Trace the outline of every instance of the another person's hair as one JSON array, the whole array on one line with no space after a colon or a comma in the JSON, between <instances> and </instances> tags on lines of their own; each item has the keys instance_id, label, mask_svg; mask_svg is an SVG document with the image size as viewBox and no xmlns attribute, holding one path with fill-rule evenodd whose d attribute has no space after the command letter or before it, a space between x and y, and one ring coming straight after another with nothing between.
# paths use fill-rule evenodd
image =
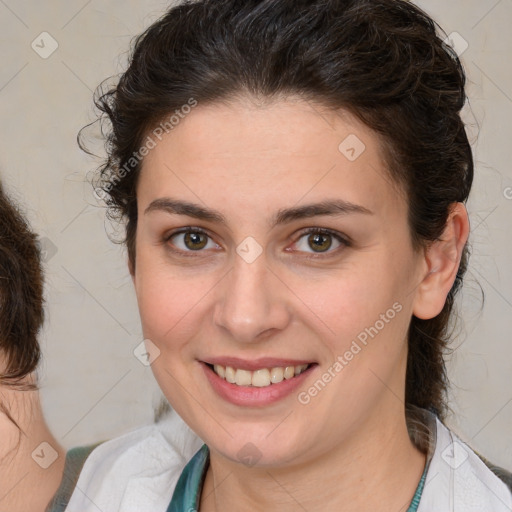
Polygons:
<instances>
[{"instance_id":1,"label":"another person's hair","mask_svg":"<svg viewBox=\"0 0 512 512\"><path fill-rule=\"evenodd\" d=\"M33 389L35 385L22 383L23 379L35 370L41 357L40 348L37 337L44 319L43 298L43 274L41 266L40 251L36 236L31 230L25 218L5 192L0 183L0 354L2 365L0 372L0 385L18 386L23 389Z\"/></svg>"},{"instance_id":2,"label":"another person's hair","mask_svg":"<svg viewBox=\"0 0 512 512\"><path fill-rule=\"evenodd\" d=\"M172 8L135 40L128 69L110 89L98 88L96 102L106 143L107 157L95 178L96 187L101 188L112 218L126 221L126 242L131 270L135 268L135 246L137 215L136 187L142 162L141 151L153 129L173 115L187 112L191 99L201 105L219 102L229 103L238 98L255 98L258 102L294 96L333 110L344 109L354 114L380 137L390 178L407 197L410 232L415 251L423 250L442 236L452 203L467 201L473 178L473 156L460 114L465 101L465 73L455 52L443 42L443 33L436 23L419 8L405 0L201 0L185 2ZM451 335L449 321L453 313L454 297L462 282L470 254L466 245L453 287L440 314L431 320L412 319L408 335L409 350L406 381L406 404L434 410L441 416L445 415L447 382L444 354ZM87 152L81 133L79 144Z\"/></svg>"}]
</instances>

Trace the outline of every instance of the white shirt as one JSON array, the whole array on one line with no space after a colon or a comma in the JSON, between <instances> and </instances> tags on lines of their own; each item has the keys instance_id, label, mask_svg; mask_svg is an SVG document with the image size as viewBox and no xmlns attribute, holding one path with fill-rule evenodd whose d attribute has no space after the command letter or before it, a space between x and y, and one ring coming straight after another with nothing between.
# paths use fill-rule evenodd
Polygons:
<instances>
[{"instance_id":1,"label":"white shirt","mask_svg":"<svg viewBox=\"0 0 512 512\"><path fill-rule=\"evenodd\" d=\"M184 422L174 410L160 422L104 443L95 449L87 459L65 512L166 512L179 476L187 463L204 443ZM431 457L418 512L512 512L512 495L508 488L484 463L472 450L434 416L430 415L430 442L429 449Z\"/></svg>"}]
</instances>

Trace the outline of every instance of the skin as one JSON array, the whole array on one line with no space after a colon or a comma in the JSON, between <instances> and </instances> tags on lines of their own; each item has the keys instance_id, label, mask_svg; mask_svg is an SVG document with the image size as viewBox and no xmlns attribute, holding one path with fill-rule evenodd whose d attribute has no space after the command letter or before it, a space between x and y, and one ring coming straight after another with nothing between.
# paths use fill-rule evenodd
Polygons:
<instances>
[{"instance_id":1,"label":"skin","mask_svg":"<svg viewBox=\"0 0 512 512\"><path fill-rule=\"evenodd\" d=\"M407 219L407 201L387 174L378 136L347 112L328 111L294 97L261 104L243 98L229 104L199 105L148 154L137 185L138 213L135 267L132 272L145 336L161 351L152 366L157 381L173 407L210 448L210 463L201 498L201 512L230 509L234 503L239 510L281 510L406 511L424 469L425 457L411 442L406 429L404 408L407 332L412 315L427 319L439 314L454 280L468 232L467 212L462 204L455 204L442 240L425 251L413 251ZM213 391L199 362L215 356L232 356L248 359L271 357L299 359L318 363L297 392L266 407L246 407L225 402ZM298 391L307 391L350 347L353 340L398 301L403 309L305 406L297 400ZM372 212L302 218L272 227L272 219L279 210L339 198L360 205ZM146 211L153 201L165 198L180 199L223 214L226 224L157 209ZM352 241L348 246L333 239L331 249L318 255L309 243L305 228L327 228ZM206 248L194 251L184 244L184 235L169 236L177 230L191 226L205 229L209 236ZM352 163L337 148L352 133L365 143L366 150ZM263 249L261 256L248 264L235 250L250 235ZM259 458L254 466L243 465L237 452L249 443L256 446Z\"/></svg>"},{"instance_id":2,"label":"skin","mask_svg":"<svg viewBox=\"0 0 512 512\"><path fill-rule=\"evenodd\" d=\"M38 391L18 390L0 385L0 400L19 427L16 427L4 412L0 412L0 480L1 484L0 499L0 511L19 512L31 511L44 512L48 504L60 485L65 463L65 450L59 445L49 429L44 419ZM46 457L57 455L55 461L46 468L41 467L32 456L33 452L43 460L50 460ZM34 383L35 377L31 374L24 381ZM44 442L48 443L54 451L39 446Z\"/></svg>"}]
</instances>

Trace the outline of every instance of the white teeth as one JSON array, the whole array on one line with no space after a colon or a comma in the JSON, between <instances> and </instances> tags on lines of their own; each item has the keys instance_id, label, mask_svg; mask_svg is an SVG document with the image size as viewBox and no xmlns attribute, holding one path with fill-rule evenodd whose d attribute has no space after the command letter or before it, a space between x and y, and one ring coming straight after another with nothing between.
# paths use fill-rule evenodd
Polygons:
<instances>
[{"instance_id":1,"label":"white teeth","mask_svg":"<svg viewBox=\"0 0 512 512\"><path fill-rule=\"evenodd\" d=\"M235 375L235 370L231 367L227 366L225 370L225 380L230 383L235 383L236 380Z\"/></svg>"},{"instance_id":2,"label":"white teeth","mask_svg":"<svg viewBox=\"0 0 512 512\"><path fill-rule=\"evenodd\" d=\"M236 370L235 379L235 383L239 386L246 386L251 385L252 380L252 376L250 371L238 369Z\"/></svg>"},{"instance_id":3,"label":"white teeth","mask_svg":"<svg viewBox=\"0 0 512 512\"><path fill-rule=\"evenodd\" d=\"M218 365L213 366L215 373L228 382L240 386L266 387L272 384L277 384L281 382L285 379L290 379L302 373L309 365L306 364L302 365L283 367L275 367L270 369L264 368L257 370L253 372L248 370L236 369L232 367L225 367Z\"/></svg>"},{"instance_id":4,"label":"white teeth","mask_svg":"<svg viewBox=\"0 0 512 512\"><path fill-rule=\"evenodd\" d=\"M214 370L220 377L225 378L225 368L222 366L218 365L214 365Z\"/></svg>"},{"instance_id":5,"label":"white teeth","mask_svg":"<svg viewBox=\"0 0 512 512\"><path fill-rule=\"evenodd\" d=\"M268 369L262 369L254 372L253 371L252 378L252 386L258 387L262 387L269 386L271 382L270 377L270 373Z\"/></svg>"},{"instance_id":6,"label":"white teeth","mask_svg":"<svg viewBox=\"0 0 512 512\"><path fill-rule=\"evenodd\" d=\"M284 380L284 372L283 368L277 367L276 368L272 368L270 374L270 379L273 384L278 383Z\"/></svg>"},{"instance_id":7,"label":"white teeth","mask_svg":"<svg viewBox=\"0 0 512 512\"><path fill-rule=\"evenodd\" d=\"M284 378L287 379L293 378L295 374L295 367L293 366L289 366L285 368L284 373Z\"/></svg>"}]
</instances>

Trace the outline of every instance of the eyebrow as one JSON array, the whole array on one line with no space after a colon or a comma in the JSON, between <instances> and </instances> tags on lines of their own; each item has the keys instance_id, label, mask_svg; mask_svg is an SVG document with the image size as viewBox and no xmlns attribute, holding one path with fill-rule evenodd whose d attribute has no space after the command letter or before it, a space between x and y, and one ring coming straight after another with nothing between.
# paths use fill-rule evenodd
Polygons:
<instances>
[{"instance_id":1,"label":"eyebrow","mask_svg":"<svg viewBox=\"0 0 512 512\"><path fill-rule=\"evenodd\" d=\"M272 218L270 224L272 228L278 225L289 223L293 221L319 216L337 216L358 213L356 214L374 215L372 211L363 206L339 199L334 200L328 200L317 203L307 204L302 206L283 209L279 210ZM168 198L160 198L151 202L149 206L145 209L144 214L157 211L163 211L172 214L183 215L202 220L215 222L220 224L227 225L226 216L215 210L185 201Z\"/></svg>"}]
</instances>

